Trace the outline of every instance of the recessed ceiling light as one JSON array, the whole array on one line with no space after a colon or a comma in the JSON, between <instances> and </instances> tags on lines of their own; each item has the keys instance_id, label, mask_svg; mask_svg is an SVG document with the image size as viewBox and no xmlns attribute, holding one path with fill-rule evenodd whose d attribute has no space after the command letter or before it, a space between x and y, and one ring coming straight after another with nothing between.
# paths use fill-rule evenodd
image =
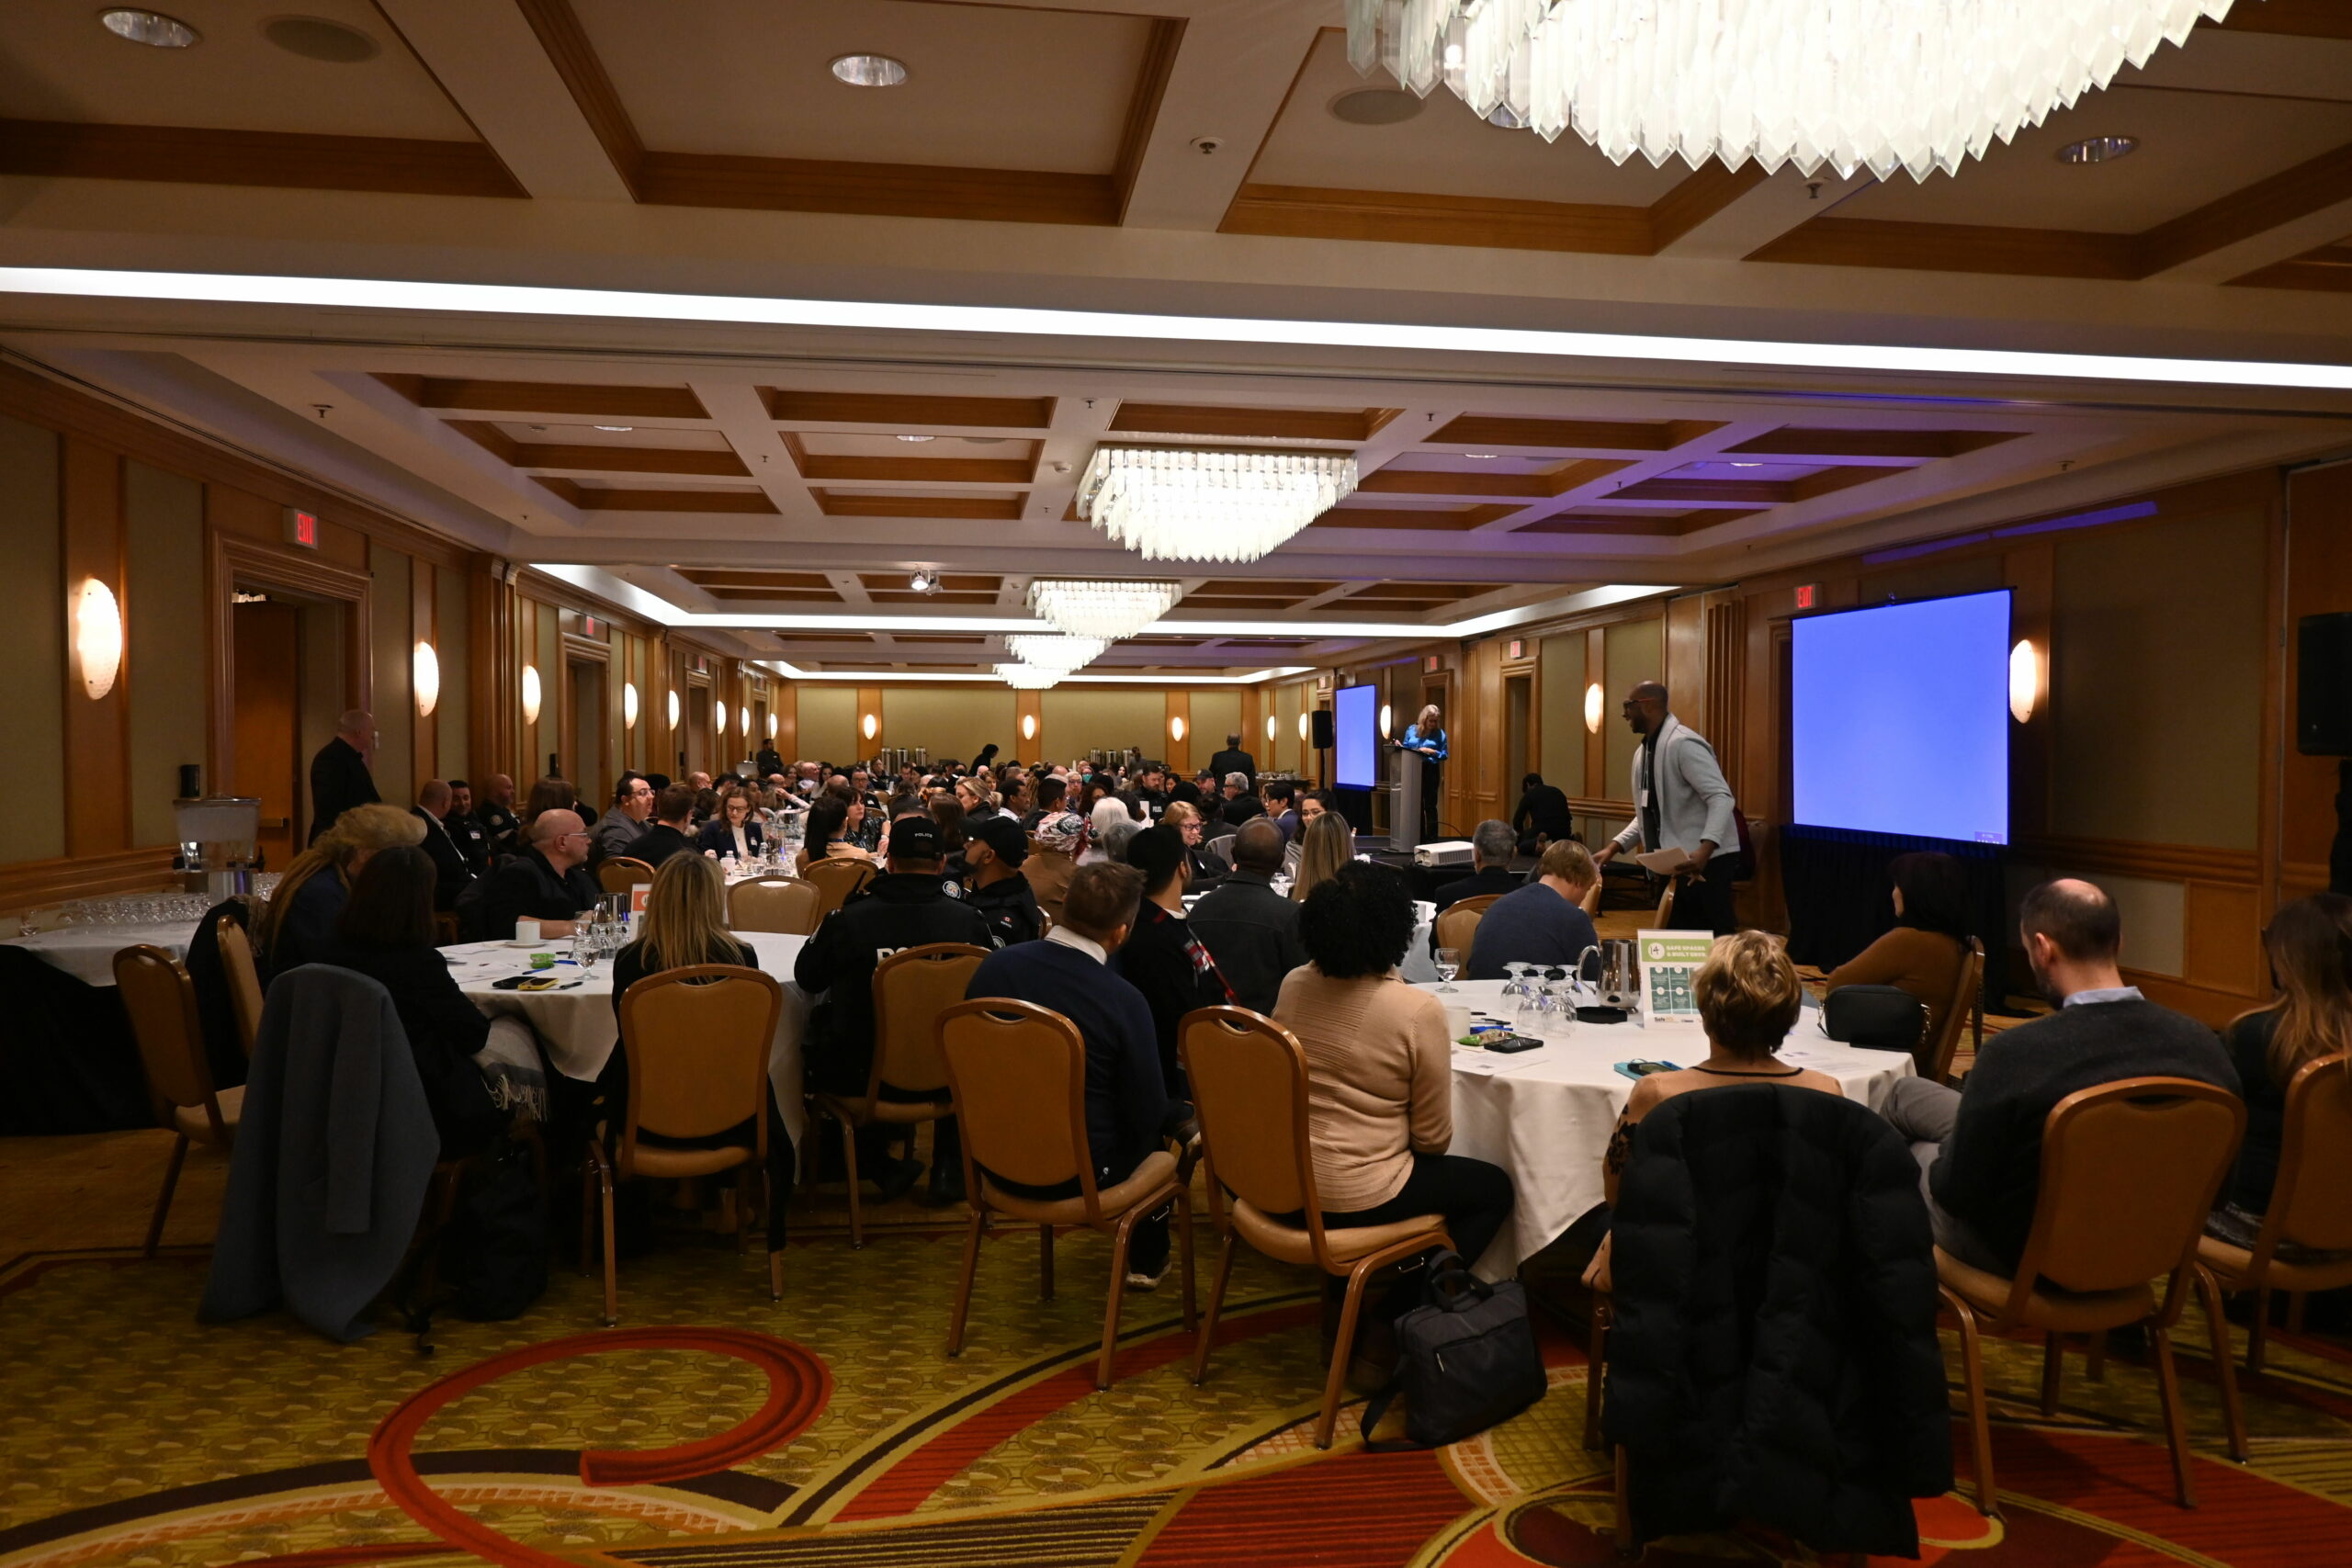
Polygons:
<instances>
[{"instance_id":1,"label":"recessed ceiling light","mask_svg":"<svg viewBox=\"0 0 2352 1568\"><path fill-rule=\"evenodd\" d=\"M263 23L260 30L269 42L289 52L314 61L332 63L354 63L368 60L379 52L379 45L371 36L342 22L316 17L296 15L275 17Z\"/></svg>"},{"instance_id":2,"label":"recessed ceiling light","mask_svg":"<svg viewBox=\"0 0 2352 1568\"><path fill-rule=\"evenodd\" d=\"M898 441L913 444L928 443L935 439L932 434L903 434L896 436Z\"/></svg>"},{"instance_id":3,"label":"recessed ceiling light","mask_svg":"<svg viewBox=\"0 0 2352 1568\"><path fill-rule=\"evenodd\" d=\"M1363 87L1338 95L1327 105L1328 112L1335 118L1349 124L1371 126L1400 123L1417 117L1426 106L1423 99L1412 93L1396 87Z\"/></svg>"},{"instance_id":4,"label":"recessed ceiling light","mask_svg":"<svg viewBox=\"0 0 2352 1568\"><path fill-rule=\"evenodd\" d=\"M1499 454L1488 452L1465 452L1461 455L1467 459L1479 461L1495 460L1498 458Z\"/></svg>"},{"instance_id":5,"label":"recessed ceiling light","mask_svg":"<svg viewBox=\"0 0 2352 1568\"><path fill-rule=\"evenodd\" d=\"M908 79L909 70L902 62L886 55L854 53L839 57L831 62L830 71L839 80L847 85L870 87L887 87L901 85Z\"/></svg>"},{"instance_id":6,"label":"recessed ceiling light","mask_svg":"<svg viewBox=\"0 0 2352 1568\"><path fill-rule=\"evenodd\" d=\"M597 424L591 427L598 431L611 433L631 433L635 427L631 426L613 424Z\"/></svg>"},{"instance_id":7,"label":"recessed ceiling light","mask_svg":"<svg viewBox=\"0 0 2352 1568\"><path fill-rule=\"evenodd\" d=\"M192 47L201 39L197 30L185 22L155 11L132 8L110 8L100 12L98 20L107 31L126 40L159 48L182 49Z\"/></svg>"},{"instance_id":8,"label":"recessed ceiling light","mask_svg":"<svg viewBox=\"0 0 2352 1568\"><path fill-rule=\"evenodd\" d=\"M940 586L938 576L927 569L918 569L910 575L910 587L913 592L927 594L937 592Z\"/></svg>"},{"instance_id":9,"label":"recessed ceiling light","mask_svg":"<svg viewBox=\"0 0 2352 1568\"><path fill-rule=\"evenodd\" d=\"M2059 149L2055 154L2056 161L2071 164L2097 164L2127 156L2138 148L2139 138L2128 135L2100 135L2072 142Z\"/></svg>"}]
</instances>

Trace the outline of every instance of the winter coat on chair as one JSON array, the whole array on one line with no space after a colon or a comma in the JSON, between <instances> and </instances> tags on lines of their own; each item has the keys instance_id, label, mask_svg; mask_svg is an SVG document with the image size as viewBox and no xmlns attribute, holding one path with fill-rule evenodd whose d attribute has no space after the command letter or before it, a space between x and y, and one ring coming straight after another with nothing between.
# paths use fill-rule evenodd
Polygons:
<instances>
[{"instance_id":1,"label":"winter coat on chair","mask_svg":"<svg viewBox=\"0 0 2352 1568\"><path fill-rule=\"evenodd\" d=\"M1937 1278L1917 1166L1904 1140L1882 1118L1841 1096L1761 1083L1720 1087L1669 1099L1639 1123L1611 1222L1614 1326L1609 1338L1604 1435L1626 1450L1635 1540L1722 1529L1741 1518L1780 1528L1816 1551L1918 1555L1911 1498L1941 1495L1953 1482L1944 1367L1935 1332Z\"/></svg>"}]
</instances>

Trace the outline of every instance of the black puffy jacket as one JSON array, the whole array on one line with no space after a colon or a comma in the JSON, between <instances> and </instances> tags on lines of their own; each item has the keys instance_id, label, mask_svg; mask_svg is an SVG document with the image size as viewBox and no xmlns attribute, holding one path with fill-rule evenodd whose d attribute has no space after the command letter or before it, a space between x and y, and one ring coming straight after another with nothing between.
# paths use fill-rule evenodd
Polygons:
<instances>
[{"instance_id":1,"label":"black puffy jacket","mask_svg":"<svg viewBox=\"0 0 2352 1568\"><path fill-rule=\"evenodd\" d=\"M1938 1299L1930 1232L1915 1162L1904 1140L1881 1118L1842 1097L1771 1083L1714 1088L1669 1099L1640 1122L1612 1219L1614 1329L1609 1341L1604 1434L1628 1450L1632 1515L1638 1540L1724 1528L1742 1518L1780 1528L1817 1551L1917 1555L1912 1497L1939 1495L1953 1483L1945 1375L1934 1327Z\"/></svg>"}]
</instances>

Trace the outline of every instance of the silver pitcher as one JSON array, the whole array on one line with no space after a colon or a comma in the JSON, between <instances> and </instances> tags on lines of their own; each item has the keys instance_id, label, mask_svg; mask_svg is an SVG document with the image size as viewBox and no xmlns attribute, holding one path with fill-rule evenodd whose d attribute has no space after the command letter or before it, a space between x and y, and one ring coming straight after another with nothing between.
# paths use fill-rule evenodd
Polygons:
<instances>
[{"instance_id":1,"label":"silver pitcher","mask_svg":"<svg viewBox=\"0 0 2352 1568\"><path fill-rule=\"evenodd\" d=\"M1641 979L1635 941L1629 939L1611 939L1600 942L1594 950L1600 954L1599 1006L1632 1010L1639 1007Z\"/></svg>"}]
</instances>

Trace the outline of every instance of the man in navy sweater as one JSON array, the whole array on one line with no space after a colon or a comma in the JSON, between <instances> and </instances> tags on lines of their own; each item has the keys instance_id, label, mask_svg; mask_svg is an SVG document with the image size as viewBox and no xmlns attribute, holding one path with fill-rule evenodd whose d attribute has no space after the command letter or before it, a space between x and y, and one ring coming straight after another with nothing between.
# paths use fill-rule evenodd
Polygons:
<instances>
[{"instance_id":1,"label":"man in navy sweater","mask_svg":"<svg viewBox=\"0 0 2352 1568\"><path fill-rule=\"evenodd\" d=\"M1123 1181L1190 1113L1189 1104L1170 1100L1164 1086L1151 1011L1141 992L1108 966L1106 960L1126 939L1142 896L1142 875L1131 867L1113 862L1080 867L1068 886L1061 919L1044 939L1001 949L980 963L967 990L967 998L1007 998L1046 1008L1066 1017L1079 1030L1086 1050L1085 1101L1089 1147L1098 1190ZM1166 1276L1170 1253L1168 1209L1139 1221L1130 1238L1128 1288L1151 1290ZM1046 1201L1078 1196L1077 1181L1046 1189L1024 1186L990 1178L1016 1195Z\"/></svg>"}]
</instances>

